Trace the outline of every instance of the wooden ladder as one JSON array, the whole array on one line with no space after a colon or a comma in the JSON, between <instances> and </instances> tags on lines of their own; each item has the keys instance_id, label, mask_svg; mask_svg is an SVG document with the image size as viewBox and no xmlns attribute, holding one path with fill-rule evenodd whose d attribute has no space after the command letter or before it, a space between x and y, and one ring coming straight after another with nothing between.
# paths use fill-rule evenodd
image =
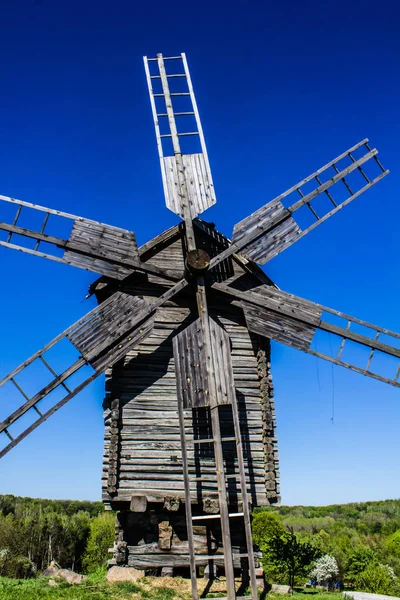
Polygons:
<instances>
[{"instance_id":1,"label":"wooden ladder","mask_svg":"<svg viewBox=\"0 0 400 600\"><path fill-rule=\"evenodd\" d=\"M188 440L185 431L185 410L182 403L178 398L178 406L185 494L185 503L192 591L192 600L199 600L199 594L197 584L197 566L206 559L209 564L217 560L224 560L227 590L226 600L257 600L257 591L255 565L252 537L249 505L247 492L238 408L236 399L231 405L234 436L221 436L219 405L203 408L210 411L212 437ZM209 514L193 515L191 504L191 483L203 479L198 477L193 478L189 471L189 463L187 447L191 442L194 446L206 444L213 447L215 461L219 506L219 514ZM247 553L236 554L236 557L247 559L251 590L251 596L236 596L230 523L230 519L242 519L245 533ZM223 554L203 555L196 554L194 540L193 523L200 522L210 519L220 519L221 523ZM227 475L225 471L224 462L223 443L236 443L238 468L238 475ZM234 477L239 488L243 507L241 512L229 513L229 504L227 490L227 482L231 482Z\"/></svg>"}]
</instances>

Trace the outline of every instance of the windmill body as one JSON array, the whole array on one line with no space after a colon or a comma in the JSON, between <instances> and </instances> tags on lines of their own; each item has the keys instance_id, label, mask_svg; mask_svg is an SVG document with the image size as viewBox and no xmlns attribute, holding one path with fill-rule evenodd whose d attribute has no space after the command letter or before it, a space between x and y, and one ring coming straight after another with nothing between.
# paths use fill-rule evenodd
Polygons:
<instances>
[{"instance_id":1,"label":"windmill body","mask_svg":"<svg viewBox=\"0 0 400 600\"><path fill-rule=\"evenodd\" d=\"M105 423L106 427L103 481L103 498L107 506L119 512L116 544L113 564L128 564L137 568L188 567L189 563L184 505L185 497L176 382L177 370L174 354L174 339L178 339L185 352L193 352L188 361L196 365L196 339L191 339L191 327L195 338L197 331L196 307L191 294L184 291L158 311L151 334L107 372L107 393L105 401ZM249 332L240 306L225 301L217 292L208 304L210 319L228 334L235 387L237 392L248 494L252 507L276 503L279 499L278 459L272 384L269 364L269 340ZM219 513L218 488L212 447L204 442L213 435L208 408L201 406L197 409L185 411L185 422L192 508L193 515ZM183 228L177 226L151 241L147 246L146 261L161 266L167 263L181 278L185 269ZM237 453L230 406L226 404L220 407L221 436L228 439L223 448L229 486L229 513L239 512L242 502L238 477ZM158 277L136 274L124 280L120 289L150 302L165 289L165 282ZM210 529L204 522L196 524L196 544L198 556L213 553L222 542L217 520L212 520ZM253 275L244 266L228 260L229 282L236 281L240 288L270 286L271 282L259 268ZM202 222L195 230L197 245L212 254L219 246L226 247L227 239ZM113 293L113 283L100 280L94 285L100 302ZM241 527L233 542L236 553L244 552L245 541ZM204 403L205 382L192 382L193 397L203 396L200 404ZM180 375L190 389L188 375ZM235 565L240 568L240 559L234 555ZM223 557L216 564L223 567Z\"/></svg>"},{"instance_id":2,"label":"windmill body","mask_svg":"<svg viewBox=\"0 0 400 600\"><path fill-rule=\"evenodd\" d=\"M115 545L110 564L160 570L186 568L191 578L193 600L200 598L196 580L201 567L225 569L227 600L237 600L235 572L240 569L250 582L251 600L257 600L257 556L252 545L250 507L279 503L279 472L269 342L270 338L385 383L400 387L399 334L278 289L260 267L330 218L389 174L365 138L237 224L230 240L199 216L217 201L200 118L185 55L164 58L160 53L155 59L144 58L166 204L183 221L138 248L134 232L0 195L0 246L91 271L102 276L90 287L100 304L76 322L0 381L4 399L13 399L0 417L0 458L105 371L106 377L103 497L106 507L118 511ZM39 364L48 377L35 392L26 393L20 378ZM61 373L52 366L51 353L67 343L76 356ZM328 352L318 351L313 339L321 332L336 340ZM369 351L364 366L350 350L362 346Z\"/></svg>"}]
</instances>

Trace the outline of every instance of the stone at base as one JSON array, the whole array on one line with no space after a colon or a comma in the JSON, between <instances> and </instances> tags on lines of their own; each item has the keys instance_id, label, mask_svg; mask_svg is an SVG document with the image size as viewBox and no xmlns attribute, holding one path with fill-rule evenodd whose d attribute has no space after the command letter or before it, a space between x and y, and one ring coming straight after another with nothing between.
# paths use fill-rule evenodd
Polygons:
<instances>
[{"instance_id":1,"label":"stone at base","mask_svg":"<svg viewBox=\"0 0 400 600\"><path fill-rule=\"evenodd\" d=\"M168 567L168 566L166 567L162 567L161 572L161 577L173 577L173 567Z\"/></svg>"},{"instance_id":2,"label":"stone at base","mask_svg":"<svg viewBox=\"0 0 400 600\"><path fill-rule=\"evenodd\" d=\"M50 579L48 583L48 585L53 586L58 586L57 582L53 579Z\"/></svg>"},{"instance_id":3,"label":"stone at base","mask_svg":"<svg viewBox=\"0 0 400 600\"><path fill-rule=\"evenodd\" d=\"M60 571L60 566L55 561L51 561L48 567L43 571L41 575L44 577L48 577L54 575L59 569Z\"/></svg>"},{"instance_id":4,"label":"stone at base","mask_svg":"<svg viewBox=\"0 0 400 600\"><path fill-rule=\"evenodd\" d=\"M289 585L282 585L272 584L271 589L271 591L278 593L283 595L291 593L292 590L291 589Z\"/></svg>"},{"instance_id":5,"label":"stone at base","mask_svg":"<svg viewBox=\"0 0 400 600\"><path fill-rule=\"evenodd\" d=\"M133 581L144 577L146 572L136 569L132 567L124 567L114 566L107 572L107 581L111 583L125 581Z\"/></svg>"},{"instance_id":6,"label":"stone at base","mask_svg":"<svg viewBox=\"0 0 400 600\"><path fill-rule=\"evenodd\" d=\"M72 571L65 569L60 569L54 573L53 577L63 579L72 585L76 585L81 583L83 579L83 576Z\"/></svg>"}]
</instances>

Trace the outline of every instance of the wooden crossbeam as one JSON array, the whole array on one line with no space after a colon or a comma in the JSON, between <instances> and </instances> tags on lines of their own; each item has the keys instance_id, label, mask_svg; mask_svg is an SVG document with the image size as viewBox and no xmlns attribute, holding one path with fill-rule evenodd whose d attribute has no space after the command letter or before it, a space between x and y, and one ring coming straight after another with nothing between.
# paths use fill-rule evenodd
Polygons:
<instances>
[{"instance_id":1,"label":"wooden crossbeam","mask_svg":"<svg viewBox=\"0 0 400 600\"><path fill-rule=\"evenodd\" d=\"M378 150L371 150L367 144L368 140L364 140L332 161L273 200L236 225L233 234L232 245L217 257L212 259L210 266L212 268L233 254L240 252L249 259L264 265L272 258L320 225L385 177L390 172L383 168L377 158ZM312 208L311 203L320 194L327 193L329 188L342 181L350 195L347 199L337 205L328 192L328 196L334 205L333 209L320 217ZM345 178L370 160L375 160L381 172L378 176L371 180L367 178L367 183L359 189L353 192L349 186ZM294 219L294 214L304 206L311 208L316 221L302 231ZM322 184L319 178L320 174L346 157L351 157L353 162L340 171L336 168L335 175ZM286 209L281 201L295 191L300 193L301 198ZM356 160L350 153L364 145L369 150L365 155ZM305 194L301 191L301 187L313 180L317 180L318 186L313 190Z\"/></svg>"},{"instance_id":2,"label":"wooden crossbeam","mask_svg":"<svg viewBox=\"0 0 400 600\"><path fill-rule=\"evenodd\" d=\"M104 302L68 328L6 376L0 382L0 389L10 380L23 396L23 403L0 423L0 435L3 431L10 439L10 443L0 453L1 458L44 421L89 384L107 368L124 356L129 350L149 335L153 325L152 316L162 304L186 287L187 281L181 280L151 304L118 291ZM54 377L50 382L30 398L24 391L15 378L37 360L43 362ZM66 369L59 376L44 357L45 353L64 340L69 341L79 353L78 358ZM9 431L10 427L31 409L35 410L39 415L32 425L24 430L21 434L14 438ZM37 404L60 386L68 393L43 414L39 411ZM89 365L92 372L83 382L76 386L67 386L65 382L72 376Z\"/></svg>"},{"instance_id":3,"label":"wooden crossbeam","mask_svg":"<svg viewBox=\"0 0 400 600\"><path fill-rule=\"evenodd\" d=\"M7 241L0 241L0 246L19 251L50 260L74 266L119 279L124 278L135 270L146 272L168 280L177 280L177 275L171 270L161 268L141 262L136 245L135 236L132 232L66 213L43 207L4 196L0 196L0 201L18 206L12 223L0 222L0 229L8 233ZM39 231L17 225L21 212L25 208L45 213L45 218ZM50 215L52 215L71 221L71 232L68 239L46 233ZM21 238L33 239L36 243L33 249L21 244ZM53 252L52 247L61 249L65 252L60 256ZM47 252L43 252L38 248L41 243L46 243ZM12 242L12 235L19 235L18 245Z\"/></svg>"}]
</instances>

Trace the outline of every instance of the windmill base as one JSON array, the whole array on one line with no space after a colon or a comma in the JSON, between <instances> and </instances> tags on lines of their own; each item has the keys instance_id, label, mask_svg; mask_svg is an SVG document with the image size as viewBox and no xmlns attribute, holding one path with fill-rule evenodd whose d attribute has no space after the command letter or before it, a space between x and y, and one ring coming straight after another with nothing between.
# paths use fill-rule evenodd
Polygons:
<instances>
[{"instance_id":1,"label":"windmill base","mask_svg":"<svg viewBox=\"0 0 400 600\"><path fill-rule=\"evenodd\" d=\"M164 505L157 503L147 505L145 512L133 512L129 510L123 510L117 513L116 522L116 538L114 546L109 552L114 556L108 562L108 566L120 566L133 567L153 575L172 575L189 576L189 554L184 505L178 501L169 505L173 510L167 510ZM219 519L209 519L207 524L194 526L195 545L200 574L209 579L224 571L221 529ZM235 570L246 580L247 568L247 559L238 556L246 552L246 544L244 528L232 528L232 547ZM218 512L218 504L216 500L209 499L208 505L210 514ZM192 504L193 515L204 513L204 506ZM230 512L239 511L241 506L230 506ZM256 566L259 566L260 553L256 553ZM216 559L211 561L206 558L215 554ZM217 558L219 553L221 558ZM205 558L201 560L203 554Z\"/></svg>"}]
</instances>

